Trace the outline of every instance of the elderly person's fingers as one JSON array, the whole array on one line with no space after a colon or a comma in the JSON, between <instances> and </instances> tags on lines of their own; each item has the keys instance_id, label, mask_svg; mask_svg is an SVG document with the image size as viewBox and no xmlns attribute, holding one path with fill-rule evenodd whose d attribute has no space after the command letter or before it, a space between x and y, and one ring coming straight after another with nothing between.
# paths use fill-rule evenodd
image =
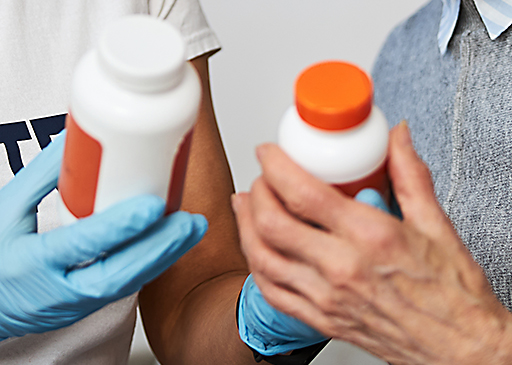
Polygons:
<instances>
[{"instance_id":1,"label":"elderly person's fingers","mask_svg":"<svg viewBox=\"0 0 512 365\"><path fill-rule=\"evenodd\" d=\"M313 176L304 170L288 157L277 145L271 144L265 144L257 147L257 154L262 170L262 175L268 185L282 201L288 211L306 221L312 222L328 229L338 227L340 223L340 218L333 212L341 205L347 205L350 210L356 209L352 204L352 200L340 194L338 190L326 184Z\"/></svg>"},{"instance_id":2,"label":"elderly person's fingers","mask_svg":"<svg viewBox=\"0 0 512 365\"><path fill-rule=\"evenodd\" d=\"M282 202L285 208L294 215L305 221L310 222L338 235L342 236L352 232L361 232L370 233L369 229L375 229L375 225L371 221L381 221L385 225L396 219L368 205L358 202L342 193L337 189L311 175L296 164L277 146L272 144L266 144L258 147L258 157L263 171L262 178L268 186Z\"/></svg>"},{"instance_id":3,"label":"elderly person's fingers","mask_svg":"<svg viewBox=\"0 0 512 365\"><path fill-rule=\"evenodd\" d=\"M403 214L404 220L409 221L423 231L433 233L432 230L436 230L444 226L447 220L437 201L429 169L417 154L413 146L409 130L406 123L402 122L392 130L390 134L389 153L389 161L388 165L390 177L395 195Z\"/></svg>"},{"instance_id":4,"label":"elderly person's fingers","mask_svg":"<svg viewBox=\"0 0 512 365\"><path fill-rule=\"evenodd\" d=\"M330 291L329 285L316 270L314 265L307 265L303 261L314 260L314 257L308 257L309 247L302 253L304 260L298 260L291 258L275 247L282 243L283 247L290 247L293 243L303 240L310 243L315 241L307 241L310 237L300 237L300 231L292 226L281 235L275 239L275 245L268 244L269 239L261 234L253 217L250 196L245 192L232 197L232 203L238 225L242 249L251 270L255 277L264 277L276 285L294 291L303 293L314 302ZM278 219L292 219L292 217L279 217ZM297 221L298 226L305 224Z\"/></svg>"},{"instance_id":5,"label":"elderly person's fingers","mask_svg":"<svg viewBox=\"0 0 512 365\"><path fill-rule=\"evenodd\" d=\"M284 255L298 259L299 261L315 265L327 256L344 256L348 258L355 253L355 250L340 244L339 240L321 227L317 227L303 221L285 209L282 202L276 197L263 178L259 178L253 184L250 195L250 202L254 228L259 236L265 243Z\"/></svg>"}]
</instances>

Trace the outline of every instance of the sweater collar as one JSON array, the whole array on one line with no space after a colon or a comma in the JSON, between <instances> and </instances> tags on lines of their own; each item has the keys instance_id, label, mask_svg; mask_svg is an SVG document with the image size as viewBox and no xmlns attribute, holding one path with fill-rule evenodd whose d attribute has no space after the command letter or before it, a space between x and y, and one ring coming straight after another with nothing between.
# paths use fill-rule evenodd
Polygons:
<instances>
[{"instance_id":1,"label":"sweater collar","mask_svg":"<svg viewBox=\"0 0 512 365\"><path fill-rule=\"evenodd\" d=\"M512 22L512 0L473 0L491 40L495 39L511 26ZM460 12L461 0L442 0L443 4L443 8L438 37L438 42L441 54L445 54L449 42L453 34Z\"/></svg>"}]
</instances>

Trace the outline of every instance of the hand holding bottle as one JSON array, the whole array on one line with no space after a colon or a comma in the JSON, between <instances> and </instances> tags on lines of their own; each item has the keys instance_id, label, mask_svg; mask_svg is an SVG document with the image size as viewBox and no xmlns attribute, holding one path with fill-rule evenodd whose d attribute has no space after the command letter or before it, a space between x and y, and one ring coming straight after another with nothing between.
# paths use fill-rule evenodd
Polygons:
<instances>
[{"instance_id":1,"label":"hand holding bottle","mask_svg":"<svg viewBox=\"0 0 512 365\"><path fill-rule=\"evenodd\" d=\"M327 340L324 336L299 320L281 312L270 305L264 298L251 275L249 275L240 294L237 320L241 339L250 347L265 356L272 356L285 353L312 345ZM355 199L389 213L389 209L381 195L374 189L364 189L358 193Z\"/></svg>"},{"instance_id":2,"label":"hand holding bottle","mask_svg":"<svg viewBox=\"0 0 512 365\"><path fill-rule=\"evenodd\" d=\"M25 168L20 171L0 192L0 339L53 330L72 324L107 304L136 292L146 283L155 278L198 242L206 230L207 224L203 216L179 212L163 218L165 203L161 198L153 196L140 196L118 204L103 212L81 220L71 225L41 234L37 234L36 208L40 201L56 187L61 161L64 137L59 137L44 150ZM91 263L80 269L70 270L85 262Z\"/></svg>"}]
</instances>

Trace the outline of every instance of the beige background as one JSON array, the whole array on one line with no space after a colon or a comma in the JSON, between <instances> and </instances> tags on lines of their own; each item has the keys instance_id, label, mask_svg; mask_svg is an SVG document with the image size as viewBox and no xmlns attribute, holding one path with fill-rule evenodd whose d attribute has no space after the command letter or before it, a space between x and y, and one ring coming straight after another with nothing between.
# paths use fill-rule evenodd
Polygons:
<instances>
[{"instance_id":1,"label":"beige background","mask_svg":"<svg viewBox=\"0 0 512 365\"><path fill-rule=\"evenodd\" d=\"M305 67L314 62L327 59L342 59L350 61L370 70L381 45L393 27L424 4L427 0L201 0L207 18L223 44L223 50L211 59L211 78L214 102L220 128L233 172L237 191L247 190L259 172L254 153L255 146L265 141L275 141L277 124L283 112L292 101L292 89L295 76ZM337 364L344 365L375 365L384 363L347 344L338 343L328 347L313 364L318 365ZM133 351L132 365L147 365L155 363L148 354L142 330L138 326Z\"/></svg>"}]
</instances>

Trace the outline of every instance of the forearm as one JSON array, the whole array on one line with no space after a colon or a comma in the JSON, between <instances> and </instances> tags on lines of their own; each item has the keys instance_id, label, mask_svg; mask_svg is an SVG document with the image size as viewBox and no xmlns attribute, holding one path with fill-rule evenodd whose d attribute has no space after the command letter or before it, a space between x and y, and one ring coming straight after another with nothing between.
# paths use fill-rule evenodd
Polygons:
<instances>
[{"instance_id":1,"label":"forearm","mask_svg":"<svg viewBox=\"0 0 512 365\"><path fill-rule=\"evenodd\" d=\"M205 215L209 223L209 229L203 240L160 277L144 288L139 297L142 316L147 335L153 350L162 364L253 364L252 355L238 337L235 312L238 294L248 273L246 264L239 247L237 229L229 198L234 191L231 175L215 120L209 90L207 55L192 61L203 81L203 100L197 124L194 131L182 205L183 210Z\"/></svg>"},{"instance_id":2,"label":"forearm","mask_svg":"<svg viewBox=\"0 0 512 365\"><path fill-rule=\"evenodd\" d=\"M162 362L162 364L230 364L244 365L255 364L252 353L239 338L236 323L236 309L237 295L246 277L244 273L233 272L224 274L201 285L192 291L184 300L179 310L179 316L174 326L174 330L169 333L168 338L174 344L171 350L164 358L170 362Z\"/></svg>"}]
</instances>

